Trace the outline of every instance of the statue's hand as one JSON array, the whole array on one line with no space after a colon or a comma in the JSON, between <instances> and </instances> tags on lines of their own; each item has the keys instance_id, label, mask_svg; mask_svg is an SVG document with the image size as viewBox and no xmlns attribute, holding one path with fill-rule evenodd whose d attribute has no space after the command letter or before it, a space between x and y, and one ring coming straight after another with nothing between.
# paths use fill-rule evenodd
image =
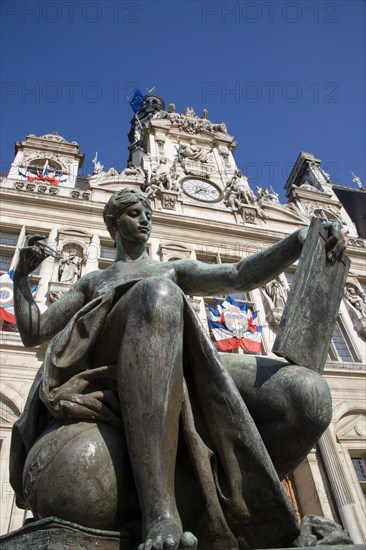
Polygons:
<instances>
[{"instance_id":1,"label":"statue's hand","mask_svg":"<svg viewBox=\"0 0 366 550\"><path fill-rule=\"evenodd\" d=\"M28 275L38 267L47 256L52 256L56 257L57 253L54 251L44 243L39 241L43 241L46 237L39 235L33 235L26 238L26 246L20 250L19 255L18 263L16 267L16 273L20 275Z\"/></svg>"},{"instance_id":2,"label":"statue's hand","mask_svg":"<svg viewBox=\"0 0 366 550\"><path fill-rule=\"evenodd\" d=\"M327 256L329 260L334 261L340 259L347 246L346 240L341 230L341 224L338 222L328 222L323 225L328 231L328 237L326 243Z\"/></svg>"},{"instance_id":3,"label":"statue's hand","mask_svg":"<svg viewBox=\"0 0 366 550\"><path fill-rule=\"evenodd\" d=\"M340 259L342 255L346 248L346 241L343 234L342 235L341 226L339 222L327 222L323 225L328 231L328 235L326 243L327 256L329 260L334 261ZM305 227L300 230L299 235L299 239L302 245L304 243L308 233L309 228Z\"/></svg>"}]
</instances>

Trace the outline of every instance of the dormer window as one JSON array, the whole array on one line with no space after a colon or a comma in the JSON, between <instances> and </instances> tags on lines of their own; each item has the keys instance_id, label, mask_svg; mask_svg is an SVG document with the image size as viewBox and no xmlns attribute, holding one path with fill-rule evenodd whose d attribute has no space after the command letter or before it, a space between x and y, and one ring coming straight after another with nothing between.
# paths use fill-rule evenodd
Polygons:
<instances>
[{"instance_id":1,"label":"dormer window","mask_svg":"<svg viewBox=\"0 0 366 550\"><path fill-rule=\"evenodd\" d=\"M47 159L35 159L29 163L27 168L28 172L32 174L37 177L37 176L46 174L47 175L54 172L58 176L62 174L62 169L61 165L57 162L53 160Z\"/></svg>"}]
</instances>

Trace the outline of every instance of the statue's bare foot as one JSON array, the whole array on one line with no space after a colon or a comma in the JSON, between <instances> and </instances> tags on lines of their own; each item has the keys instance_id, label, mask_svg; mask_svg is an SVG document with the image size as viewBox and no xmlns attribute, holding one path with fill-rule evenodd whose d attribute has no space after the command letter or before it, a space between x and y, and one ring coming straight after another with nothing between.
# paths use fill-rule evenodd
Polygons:
<instances>
[{"instance_id":1,"label":"statue's bare foot","mask_svg":"<svg viewBox=\"0 0 366 550\"><path fill-rule=\"evenodd\" d=\"M183 532L179 525L174 520L169 518L165 518L155 524L149 531L145 542L139 545L138 550L176 550L180 549L189 550L197 550L197 539L191 532Z\"/></svg>"}]
</instances>

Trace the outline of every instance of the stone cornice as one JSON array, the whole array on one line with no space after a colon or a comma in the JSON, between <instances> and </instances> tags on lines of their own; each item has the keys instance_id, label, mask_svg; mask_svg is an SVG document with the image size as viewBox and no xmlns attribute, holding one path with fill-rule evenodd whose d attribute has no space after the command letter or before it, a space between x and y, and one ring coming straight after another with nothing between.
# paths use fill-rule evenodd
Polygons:
<instances>
[{"instance_id":1,"label":"stone cornice","mask_svg":"<svg viewBox=\"0 0 366 550\"><path fill-rule=\"evenodd\" d=\"M345 373L345 376L349 376L352 371L352 376L359 376L364 378L366 369L366 365L363 363L352 363L334 362L332 363L327 363L325 367L323 375L327 377L328 376L336 376L340 373Z\"/></svg>"},{"instance_id":2,"label":"stone cornice","mask_svg":"<svg viewBox=\"0 0 366 550\"><path fill-rule=\"evenodd\" d=\"M304 200L318 202L323 202L324 204L331 205L339 207L341 206L340 201L332 198L331 194L320 192L315 189L313 190L302 189L301 187L293 187L292 192L292 197L299 200Z\"/></svg>"}]
</instances>

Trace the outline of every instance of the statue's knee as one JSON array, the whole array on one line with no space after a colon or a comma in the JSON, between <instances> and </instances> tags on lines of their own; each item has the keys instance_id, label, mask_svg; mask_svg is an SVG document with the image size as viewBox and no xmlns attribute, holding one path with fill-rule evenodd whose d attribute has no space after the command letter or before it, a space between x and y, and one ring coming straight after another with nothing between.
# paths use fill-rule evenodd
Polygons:
<instances>
[{"instance_id":1,"label":"statue's knee","mask_svg":"<svg viewBox=\"0 0 366 550\"><path fill-rule=\"evenodd\" d=\"M177 285L171 280L166 278L150 277L141 282L138 289L140 306L145 313L151 318L163 317L166 323L170 321L181 319L183 307L183 296L181 291Z\"/></svg>"},{"instance_id":2,"label":"statue's knee","mask_svg":"<svg viewBox=\"0 0 366 550\"><path fill-rule=\"evenodd\" d=\"M330 391L327 383L321 375L314 371L297 366L296 376L293 378L291 386L292 402L294 406L296 422L300 425L306 426L312 431L322 433L330 423L332 416L332 403Z\"/></svg>"}]
</instances>

